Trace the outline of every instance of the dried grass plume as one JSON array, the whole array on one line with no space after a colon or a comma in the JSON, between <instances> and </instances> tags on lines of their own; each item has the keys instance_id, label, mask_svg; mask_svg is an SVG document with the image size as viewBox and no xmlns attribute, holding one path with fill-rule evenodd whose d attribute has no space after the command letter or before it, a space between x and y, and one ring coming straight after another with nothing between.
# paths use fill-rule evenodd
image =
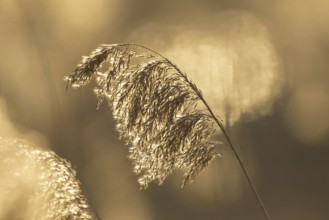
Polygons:
<instances>
[{"instance_id":1,"label":"dried grass plume","mask_svg":"<svg viewBox=\"0 0 329 220\"><path fill-rule=\"evenodd\" d=\"M1 174L0 185L0 219L25 219L29 220L42 219L46 220L61 219L67 219L78 220L82 219L91 220L97 219L81 189L80 183L76 177L75 171L67 161L61 158L51 151L37 147L25 141L13 138L4 138L0 137L0 170Z\"/></svg>"},{"instance_id":2,"label":"dried grass plume","mask_svg":"<svg viewBox=\"0 0 329 220\"><path fill-rule=\"evenodd\" d=\"M204 98L201 92L175 64L155 51L140 45L132 44L114 44L110 45L104 44L92 52L90 56L84 57L75 70L64 78L68 86L77 88L87 84L94 78L97 84L94 91L99 101L98 106L106 99L117 122L117 129L129 146L129 157L134 165L134 172L139 175L138 181L142 188L146 188L150 182L154 181L160 184L176 169L180 169L184 171L183 187L188 181L193 181L200 171L204 169L214 157L220 156L216 148L216 142L211 142L211 137L217 128L221 131L240 166L264 216L267 220L271 219L240 157L232 143L222 123L212 110Z\"/></svg>"},{"instance_id":3,"label":"dried grass plume","mask_svg":"<svg viewBox=\"0 0 329 220\"><path fill-rule=\"evenodd\" d=\"M117 122L117 130L130 146L129 151L129 157L132 161L134 166L134 172L140 176L138 181L143 189L152 181L162 184L166 177L176 169L184 170L184 177L183 185L194 179L197 175L215 156L219 155L215 143L210 140L215 131L215 116L197 107L199 103L203 101L202 93L173 63L159 54L142 46L133 44L113 44L111 45L102 45L91 53L89 57L83 57L82 61L72 73L65 77L65 81L71 86L76 88L89 83L92 78L96 79L97 85L94 91L99 100L99 104L106 100L112 109L113 115Z\"/></svg>"}]
</instances>

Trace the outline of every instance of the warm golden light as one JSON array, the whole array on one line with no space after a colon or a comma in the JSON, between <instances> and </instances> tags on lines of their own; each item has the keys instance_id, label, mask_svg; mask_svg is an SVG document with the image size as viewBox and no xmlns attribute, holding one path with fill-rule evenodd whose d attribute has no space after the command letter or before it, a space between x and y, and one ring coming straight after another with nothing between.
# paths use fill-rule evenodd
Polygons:
<instances>
[{"instance_id":1,"label":"warm golden light","mask_svg":"<svg viewBox=\"0 0 329 220\"><path fill-rule=\"evenodd\" d=\"M177 25L172 28L160 30L161 36L169 35L170 39L165 46L163 42L156 41L161 38L158 36L157 27L151 24L142 27L133 33L131 39L135 41L148 42L148 36L144 36L143 33L156 33L151 43L155 47L161 47L166 56L180 67L200 88L203 92L205 97L216 110L218 115L226 122L235 123L242 115L248 120L263 116L270 112L273 104L278 96L281 92L283 80L282 77L282 65L279 57L272 42L268 31L264 25L252 15L244 11L227 11L219 14L212 18L211 24L207 24L204 28L203 24L199 24L200 28L192 28Z\"/></svg>"},{"instance_id":2,"label":"warm golden light","mask_svg":"<svg viewBox=\"0 0 329 220\"><path fill-rule=\"evenodd\" d=\"M217 158L196 178L195 182L181 189L182 173L174 171L159 188L151 182L147 191L140 191L136 175L132 172L133 166L127 157L129 148L119 137L110 109L104 104L96 111L97 102L92 91L94 84L78 90L67 89L62 77L72 72L83 55L87 55L102 44L125 43L136 43L147 47L168 58L187 74L202 92L210 106L223 121L233 142L273 219L288 220L328 219L329 116L329 0L300 1L228 0L146 0L138 1L116 0L64 0L50 1L28 0L0 0L0 137L26 140L38 146L43 146L42 152L54 151L57 155L70 161L77 174L77 179L82 183L81 188L100 219L147 220L187 219L192 220L234 219L263 220L261 214L232 152L225 143L216 145L223 157ZM28 207L28 202L40 182L40 169L31 168L31 164L44 166L46 163L23 157L17 145L9 145L0 140L0 219L28 219L30 208L37 212L40 202Z\"/></svg>"}]
</instances>

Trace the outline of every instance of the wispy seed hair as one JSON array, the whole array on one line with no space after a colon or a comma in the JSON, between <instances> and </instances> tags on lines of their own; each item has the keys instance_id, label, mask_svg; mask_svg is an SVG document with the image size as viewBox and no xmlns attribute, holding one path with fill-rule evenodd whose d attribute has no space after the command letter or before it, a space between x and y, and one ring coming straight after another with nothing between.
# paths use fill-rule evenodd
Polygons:
<instances>
[{"instance_id":1,"label":"wispy seed hair","mask_svg":"<svg viewBox=\"0 0 329 220\"><path fill-rule=\"evenodd\" d=\"M77 88L89 83L92 78L96 79L97 85L94 91L99 101L99 106L105 99L112 110L113 116L117 122L117 129L129 146L129 157L132 161L135 173L139 175L138 181L142 188L146 188L150 182L154 181L160 184L176 169L180 169L184 171L183 187L188 181L192 182L200 171L218 154L215 143L211 142L210 138L215 132L213 115L196 107L203 98L201 91L171 61L157 53L140 45L130 44L114 44L110 45L104 44L92 52L90 56L84 57L81 62L74 71L65 77L65 81L72 87Z\"/></svg>"},{"instance_id":2,"label":"wispy seed hair","mask_svg":"<svg viewBox=\"0 0 329 220\"><path fill-rule=\"evenodd\" d=\"M70 163L57 155L52 151L43 149L25 141L12 138L4 138L0 137L0 168L7 171L2 175L6 177L0 181L3 187L7 187L12 190L6 190L0 201L4 202L8 201L13 194L19 192L23 195L27 195L27 207L23 206L13 207L16 213L24 213L24 219L30 220L39 219L49 220L58 219L62 219L81 220L79 219L93 220L97 219L81 189L81 185L76 176L75 170L71 167ZM18 198L23 203L23 196ZM27 190L31 188L31 192Z\"/></svg>"}]
</instances>

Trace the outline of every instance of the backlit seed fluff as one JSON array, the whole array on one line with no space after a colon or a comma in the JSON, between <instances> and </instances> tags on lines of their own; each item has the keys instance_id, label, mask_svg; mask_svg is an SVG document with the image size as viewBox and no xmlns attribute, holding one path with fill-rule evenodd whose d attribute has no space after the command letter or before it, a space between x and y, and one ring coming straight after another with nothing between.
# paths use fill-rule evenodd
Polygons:
<instances>
[{"instance_id":1,"label":"backlit seed fluff","mask_svg":"<svg viewBox=\"0 0 329 220\"><path fill-rule=\"evenodd\" d=\"M219 155L215 145L209 140L215 131L215 125L214 116L198 107L203 99L201 91L170 61L159 54L142 46L133 44L113 44L111 45L102 45L92 52L90 56L84 58L74 71L66 76L65 80L69 86L76 88L89 83L92 78L96 80L97 85L94 91L99 101L99 105L104 101L108 102L117 123L116 127L121 137L126 140L129 146L129 157L133 163L134 171L139 176L138 181L142 188L146 188L150 182L156 181L160 185L176 168L184 171L184 177L183 186L188 181L192 181L197 175L215 156Z\"/></svg>"},{"instance_id":2,"label":"backlit seed fluff","mask_svg":"<svg viewBox=\"0 0 329 220\"><path fill-rule=\"evenodd\" d=\"M71 167L70 163L57 155L52 151L35 146L23 140L12 138L6 138L0 137L0 171L2 171L0 182L1 189L0 190L1 197L0 202L2 206L0 210L0 219L19 219L34 220L39 219L46 220L63 219L78 220L82 219L89 220L96 220L97 218L82 191L81 185L76 176L75 170ZM14 215L6 215L6 207L14 213ZM16 203L9 202L16 198ZM6 205L11 204L11 206Z\"/></svg>"}]
</instances>

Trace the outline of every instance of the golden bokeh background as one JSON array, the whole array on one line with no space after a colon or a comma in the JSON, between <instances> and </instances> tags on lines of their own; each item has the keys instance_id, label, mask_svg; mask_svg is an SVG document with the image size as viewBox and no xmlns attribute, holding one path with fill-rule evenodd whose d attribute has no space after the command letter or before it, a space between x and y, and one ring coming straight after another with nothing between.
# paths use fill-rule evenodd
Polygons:
<instances>
[{"instance_id":1,"label":"golden bokeh background","mask_svg":"<svg viewBox=\"0 0 329 220\"><path fill-rule=\"evenodd\" d=\"M303 1L291 0L266 1L254 0L169 0L165 1L155 0L72 0L68 1L2 0L0 4L0 136L22 138L41 146L47 147L71 162L86 194L100 219L141 220L153 220L182 219L197 220L234 219L259 220L263 217L232 153L225 145L221 147L222 158L215 159L193 184L180 189L182 177L178 171L160 187L153 185L145 191L140 191L127 154L127 147L118 137L110 111L105 105L96 111L97 102L90 86L77 90L67 90L62 77L74 69L83 55L87 55L101 43L138 43L153 49L176 63L200 88L211 105L224 121L265 204L273 219L288 220L324 220L329 218L329 171L329 25L328 2L324 0ZM8 199L0 194L0 205ZM2 207L0 211L0 220L5 211ZM6 182L3 174L1 185Z\"/></svg>"}]
</instances>

